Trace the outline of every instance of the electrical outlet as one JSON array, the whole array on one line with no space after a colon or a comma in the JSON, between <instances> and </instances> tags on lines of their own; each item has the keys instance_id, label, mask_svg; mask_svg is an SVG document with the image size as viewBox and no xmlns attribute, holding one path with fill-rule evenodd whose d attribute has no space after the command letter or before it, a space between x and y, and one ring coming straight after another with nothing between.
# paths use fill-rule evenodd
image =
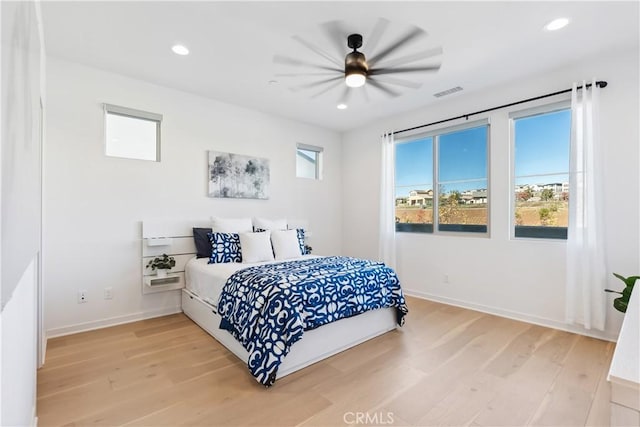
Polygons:
<instances>
[{"instance_id":1,"label":"electrical outlet","mask_svg":"<svg viewBox=\"0 0 640 427\"><path fill-rule=\"evenodd\" d=\"M106 287L108 288L104 288L104 299L108 300L113 299L113 288L111 287Z\"/></svg>"},{"instance_id":2,"label":"electrical outlet","mask_svg":"<svg viewBox=\"0 0 640 427\"><path fill-rule=\"evenodd\" d=\"M83 303L87 302L87 294L88 294L87 290L78 290L77 299L78 297L78 303Z\"/></svg>"},{"instance_id":3,"label":"electrical outlet","mask_svg":"<svg viewBox=\"0 0 640 427\"><path fill-rule=\"evenodd\" d=\"M443 278L443 282L446 284L449 284L450 283L449 276L448 274L445 274Z\"/></svg>"}]
</instances>

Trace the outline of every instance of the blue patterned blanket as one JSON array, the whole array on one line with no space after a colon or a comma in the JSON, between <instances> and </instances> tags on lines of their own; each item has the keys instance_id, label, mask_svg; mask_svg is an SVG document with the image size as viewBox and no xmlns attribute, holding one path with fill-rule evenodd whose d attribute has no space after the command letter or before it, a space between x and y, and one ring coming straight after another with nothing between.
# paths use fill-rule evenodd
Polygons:
<instances>
[{"instance_id":1,"label":"blue patterned blanket","mask_svg":"<svg viewBox=\"0 0 640 427\"><path fill-rule=\"evenodd\" d=\"M237 271L227 281L219 298L218 311L222 318L220 328L230 331L249 353L248 368L259 382L268 386L273 384L279 366L294 343L301 339L305 330L310 330L331 322L371 310L388 307L396 307L398 325L403 325L404 316L408 311L396 273L382 263L346 257L321 257L256 266Z\"/></svg>"}]
</instances>

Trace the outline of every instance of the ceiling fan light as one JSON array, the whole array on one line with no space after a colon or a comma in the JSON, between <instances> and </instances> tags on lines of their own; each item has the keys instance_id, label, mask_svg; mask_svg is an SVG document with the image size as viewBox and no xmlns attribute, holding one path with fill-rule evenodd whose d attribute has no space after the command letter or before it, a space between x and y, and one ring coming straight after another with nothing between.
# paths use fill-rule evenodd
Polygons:
<instances>
[{"instance_id":1,"label":"ceiling fan light","mask_svg":"<svg viewBox=\"0 0 640 427\"><path fill-rule=\"evenodd\" d=\"M364 85L366 81L366 77L364 74L358 73L352 73L345 76L345 82L348 87L355 88L360 87Z\"/></svg>"},{"instance_id":2,"label":"ceiling fan light","mask_svg":"<svg viewBox=\"0 0 640 427\"><path fill-rule=\"evenodd\" d=\"M348 87L355 88L363 86L365 83L368 71L368 67L365 56L361 53L354 50L354 51L346 55L345 60L345 82Z\"/></svg>"}]
</instances>

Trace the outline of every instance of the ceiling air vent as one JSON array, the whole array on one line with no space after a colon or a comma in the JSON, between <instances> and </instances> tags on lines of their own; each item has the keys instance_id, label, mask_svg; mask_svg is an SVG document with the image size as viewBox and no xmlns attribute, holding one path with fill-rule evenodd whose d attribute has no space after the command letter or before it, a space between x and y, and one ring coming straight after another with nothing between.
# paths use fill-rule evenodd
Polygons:
<instances>
[{"instance_id":1,"label":"ceiling air vent","mask_svg":"<svg viewBox=\"0 0 640 427\"><path fill-rule=\"evenodd\" d=\"M436 93L433 96L438 98L441 97L452 94L463 90L463 88L459 86L457 86L447 90Z\"/></svg>"}]
</instances>

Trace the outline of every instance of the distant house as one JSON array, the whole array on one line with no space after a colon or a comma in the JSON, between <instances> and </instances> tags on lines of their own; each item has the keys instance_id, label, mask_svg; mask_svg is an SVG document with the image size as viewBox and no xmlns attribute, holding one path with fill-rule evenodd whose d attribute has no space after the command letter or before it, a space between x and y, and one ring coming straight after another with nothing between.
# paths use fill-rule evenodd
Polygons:
<instances>
[{"instance_id":1,"label":"distant house","mask_svg":"<svg viewBox=\"0 0 640 427\"><path fill-rule=\"evenodd\" d=\"M564 182L562 183L533 184L517 185L515 188L515 194L520 193L525 191L529 189L537 195L544 190L549 189L553 191L555 200L561 198L562 194L569 192L569 182Z\"/></svg>"},{"instance_id":2,"label":"distant house","mask_svg":"<svg viewBox=\"0 0 640 427\"><path fill-rule=\"evenodd\" d=\"M541 190L550 189L554 192L553 193L557 195L563 192L563 191L568 191L568 183L549 183L550 184L545 184L540 186ZM565 184L566 184L566 190L563 188L565 188Z\"/></svg>"},{"instance_id":3,"label":"distant house","mask_svg":"<svg viewBox=\"0 0 640 427\"><path fill-rule=\"evenodd\" d=\"M461 202L464 204L487 204L487 189L480 189L478 190L469 190L461 193Z\"/></svg>"},{"instance_id":4,"label":"distant house","mask_svg":"<svg viewBox=\"0 0 640 427\"><path fill-rule=\"evenodd\" d=\"M397 207L400 206L405 206L407 203L407 197L396 197L395 202Z\"/></svg>"},{"instance_id":5,"label":"distant house","mask_svg":"<svg viewBox=\"0 0 640 427\"><path fill-rule=\"evenodd\" d=\"M472 191L472 199L470 200L470 204L486 204L487 202L487 189L483 190Z\"/></svg>"},{"instance_id":6,"label":"distant house","mask_svg":"<svg viewBox=\"0 0 640 427\"><path fill-rule=\"evenodd\" d=\"M433 190L411 190L408 198L406 203L410 206L432 206L433 202Z\"/></svg>"}]
</instances>

